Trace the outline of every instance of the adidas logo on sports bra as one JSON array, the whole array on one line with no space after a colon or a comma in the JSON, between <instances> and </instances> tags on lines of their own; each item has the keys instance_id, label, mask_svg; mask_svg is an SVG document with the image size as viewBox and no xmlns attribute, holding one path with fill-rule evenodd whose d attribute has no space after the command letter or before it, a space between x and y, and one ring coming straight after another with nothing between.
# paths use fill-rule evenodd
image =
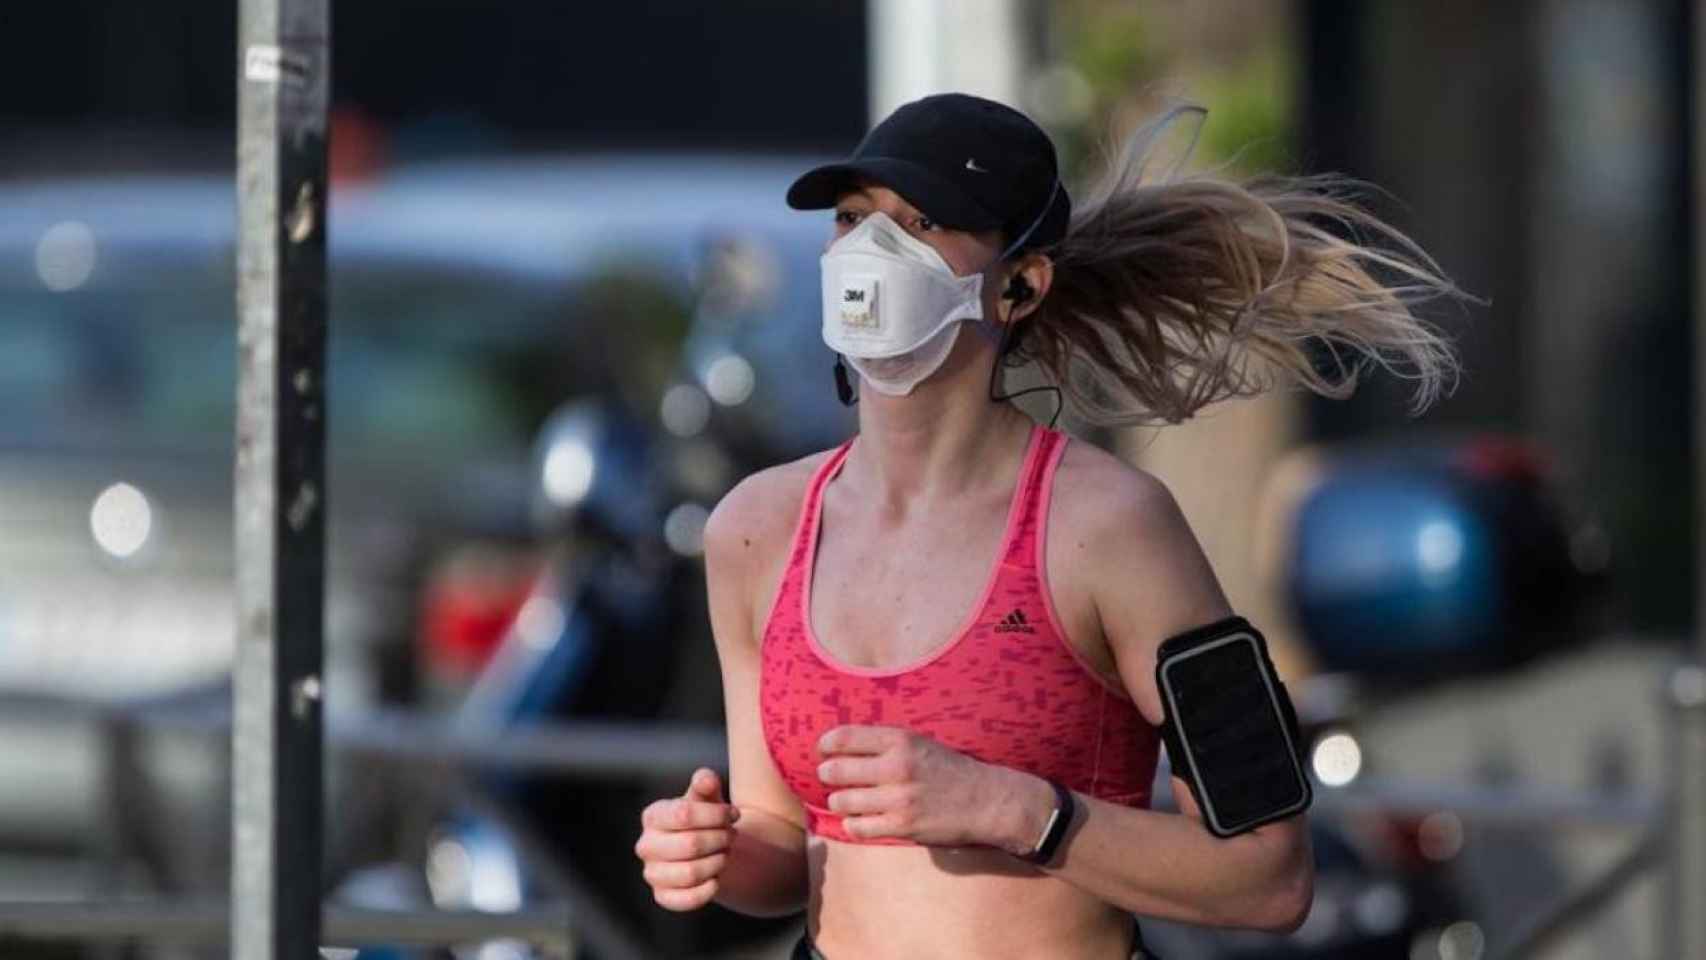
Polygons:
<instances>
[{"instance_id":1,"label":"adidas logo on sports bra","mask_svg":"<svg viewBox=\"0 0 1706 960\"><path fill-rule=\"evenodd\" d=\"M1014 633L1021 632L1029 634L1035 634L1037 629L1028 623L1022 610L1016 608L995 627L995 633Z\"/></svg>"}]
</instances>

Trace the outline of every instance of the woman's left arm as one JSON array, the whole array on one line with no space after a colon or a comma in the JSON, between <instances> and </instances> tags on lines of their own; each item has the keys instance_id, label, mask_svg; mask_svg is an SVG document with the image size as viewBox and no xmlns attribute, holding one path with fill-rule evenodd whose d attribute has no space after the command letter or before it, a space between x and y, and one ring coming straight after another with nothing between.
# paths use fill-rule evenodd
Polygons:
<instances>
[{"instance_id":1,"label":"woman's left arm","mask_svg":"<svg viewBox=\"0 0 1706 960\"><path fill-rule=\"evenodd\" d=\"M1078 816L1050 872L1132 912L1205 924L1288 931L1303 923L1312 899L1314 869L1305 816L1301 814L1230 838L1217 838L1201 824L1201 813L1184 781L1174 776L1172 786L1179 814L1130 808L1077 793ZM1156 651L1166 638L1234 613L1172 493L1152 474L1105 465L1094 482L1074 485L1088 496L1056 499L1062 572L1085 581L1122 681L1142 714L1157 726L1164 716L1154 677ZM1052 789L1040 778L1018 770L999 768L1007 786L1010 831L998 844L1020 851L1035 843L1055 802Z\"/></svg>"},{"instance_id":2,"label":"woman's left arm","mask_svg":"<svg viewBox=\"0 0 1706 960\"><path fill-rule=\"evenodd\" d=\"M1312 902L1314 870L1305 817L1301 814L1224 840L1208 832L1187 786L1175 776L1172 785L1180 814L1134 809L1076 793L1077 815L1048 872L1133 913L1206 925L1289 931L1300 926ZM1164 718L1153 676L1156 652L1164 639L1233 612L1175 500L1159 479L1110 462L1084 465L1100 475L1082 478L1073 486L1084 494L1055 498L1050 537L1066 556L1050 567L1051 580L1086 586L1122 681L1145 718L1157 726ZM827 801L857 838L900 837L931 845L987 845L1018 854L1032 849L1056 803L1052 787L1034 774L977 760L921 734L895 727L842 725L821 737L819 778L834 789Z\"/></svg>"},{"instance_id":3,"label":"woman's left arm","mask_svg":"<svg viewBox=\"0 0 1706 960\"><path fill-rule=\"evenodd\" d=\"M1312 901L1313 863L1303 814L1229 838L1216 838L1204 828L1187 789L1175 777L1174 792L1184 812L1175 814L1126 807L1074 792L1078 815L1054 864L1044 870L1135 914L1198 924L1290 932L1302 924ZM1009 827L995 843L1012 852L1030 849L1040 834L1054 803L1054 791L1036 775L1000 767L1013 781L1005 792L1010 798Z\"/></svg>"}]
</instances>

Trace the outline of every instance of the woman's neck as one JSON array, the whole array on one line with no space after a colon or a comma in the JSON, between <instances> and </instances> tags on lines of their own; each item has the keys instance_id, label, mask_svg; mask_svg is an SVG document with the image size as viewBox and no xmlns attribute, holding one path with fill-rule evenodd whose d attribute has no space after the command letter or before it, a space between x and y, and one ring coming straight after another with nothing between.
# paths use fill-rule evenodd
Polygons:
<instances>
[{"instance_id":1,"label":"woman's neck","mask_svg":"<svg viewBox=\"0 0 1706 960\"><path fill-rule=\"evenodd\" d=\"M860 434L846 468L884 509L906 513L910 508L972 493L996 483L1011 488L1010 471L1017 471L1033 421L1010 403L995 403L982 394L943 383L905 397L888 397L866 390L859 405Z\"/></svg>"}]
</instances>

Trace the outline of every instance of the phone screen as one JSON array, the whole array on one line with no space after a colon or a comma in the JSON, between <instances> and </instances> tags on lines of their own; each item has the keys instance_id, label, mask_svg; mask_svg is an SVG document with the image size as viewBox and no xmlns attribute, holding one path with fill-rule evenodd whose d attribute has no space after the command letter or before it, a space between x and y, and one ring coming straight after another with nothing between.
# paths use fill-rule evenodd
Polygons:
<instances>
[{"instance_id":1,"label":"phone screen","mask_svg":"<svg viewBox=\"0 0 1706 960\"><path fill-rule=\"evenodd\" d=\"M1233 636L1187 652L1165 666L1178 729L1198 774L1200 787L1213 808L1215 818L1224 828L1232 828L1301 802L1305 792L1283 729L1275 694L1264 681L1259 652L1248 636ZM1185 769L1184 758L1173 758L1174 769Z\"/></svg>"}]
</instances>

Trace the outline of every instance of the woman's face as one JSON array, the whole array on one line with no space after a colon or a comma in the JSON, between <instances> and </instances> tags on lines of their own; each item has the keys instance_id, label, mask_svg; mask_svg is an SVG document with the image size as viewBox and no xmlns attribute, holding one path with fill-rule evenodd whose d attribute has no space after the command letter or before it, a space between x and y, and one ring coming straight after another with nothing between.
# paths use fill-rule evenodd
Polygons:
<instances>
[{"instance_id":1,"label":"woman's face","mask_svg":"<svg viewBox=\"0 0 1706 960\"><path fill-rule=\"evenodd\" d=\"M1001 234L999 230L969 231L946 228L935 223L891 189L863 178L856 181L853 188L839 197L835 207L834 227L828 243L832 244L855 228L865 216L880 211L913 236L935 249L956 275L964 277L983 270L988 274L982 286L982 316L993 320L1000 316L996 296L1004 266L995 262L1001 251ZM971 363L973 357L991 349L980 336L959 336L940 370L955 371ZM879 368L889 362L911 363L907 357L865 362Z\"/></svg>"},{"instance_id":2,"label":"woman's face","mask_svg":"<svg viewBox=\"0 0 1706 960\"><path fill-rule=\"evenodd\" d=\"M862 178L856 181L853 189L839 197L835 207L834 230L828 242L832 244L853 229L869 213L881 211L912 235L935 249L958 276L964 276L985 269L1000 252L1000 231L996 229L973 232L942 227L924 215L891 189Z\"/></svg>"}]
</instances>

